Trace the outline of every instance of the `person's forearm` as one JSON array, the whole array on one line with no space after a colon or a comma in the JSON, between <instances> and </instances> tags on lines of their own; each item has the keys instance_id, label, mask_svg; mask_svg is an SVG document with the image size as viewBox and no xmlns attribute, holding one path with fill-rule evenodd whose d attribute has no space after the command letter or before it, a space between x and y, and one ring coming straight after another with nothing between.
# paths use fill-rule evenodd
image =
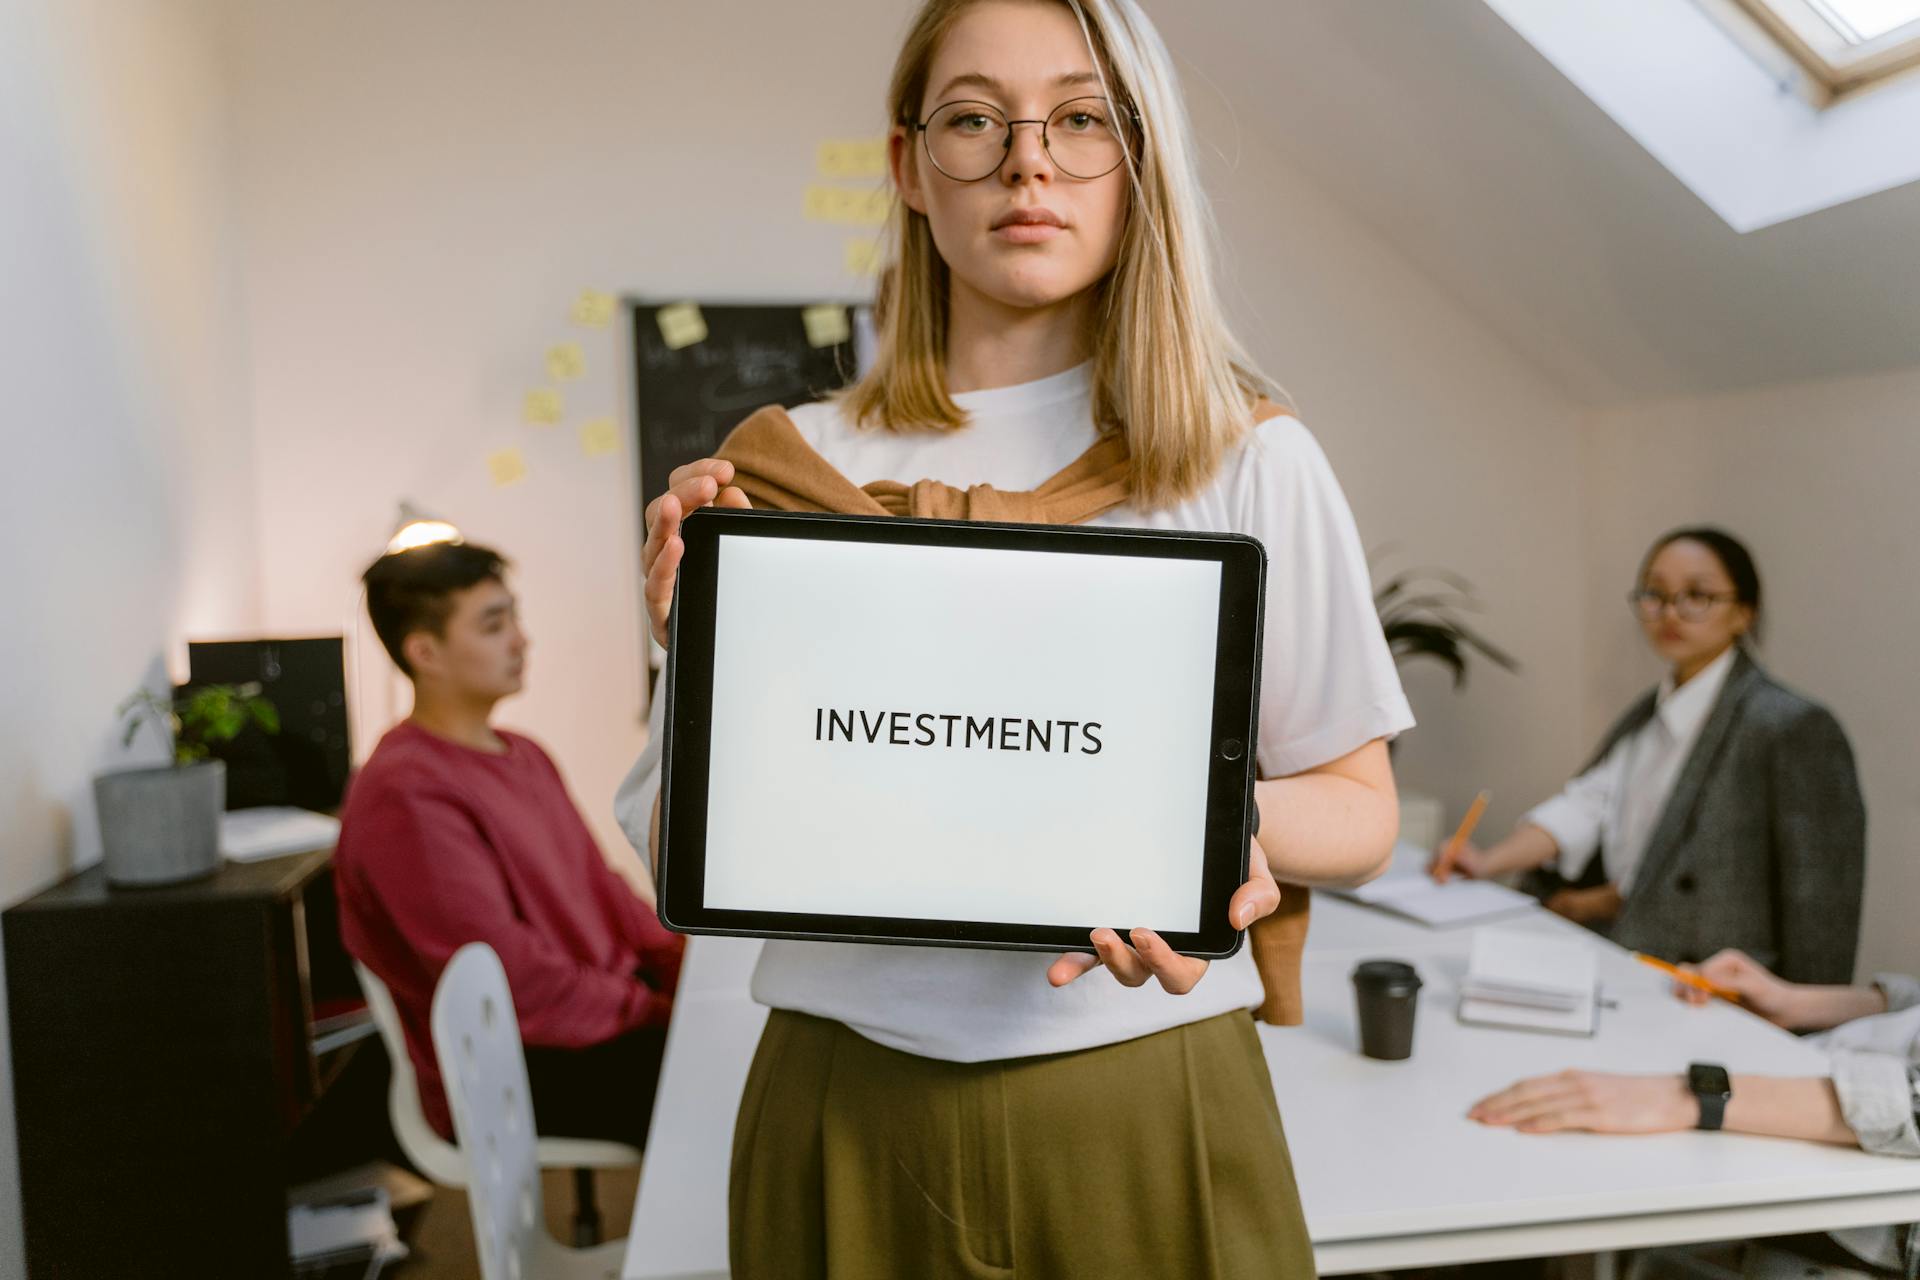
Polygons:
<instances>
[{"instance_id":1,"label":"person's forearm","mask_svg":"<svg viewBox=\"0 0 1920 1280\"><path fill-rule=\"evenodd\" d=\"M1488 875L1502 875L1533 870L1542 866L1559 853L1558 845L1553 836L1543 828L1530 824L1523 824L1510 835L1485 851L1485 858Z\"/></svg>"},{"instance_id":2,"label":"person's forearm","mask_svg":"<svg viewBox=\"0 0 1920 1280\"><path fill-rule=\"evenodd\" d=\"M1791 1078L1740 1075L1732 1078L1733 1092L1724 1114L1723 1127L1726 1131L1800 1139L1850 1146L1858 1144L1856 1136L1843 1117L1838 1097L1830 1078Z\"/></svg>"},{"instance_id":3,"label":"person's forearm","mask_svg":"<svg viewBox=\"0 0 1920 1280\"><path fill-rule=\"evenodd\" d=\"M1784 1022L1793 1029L1810 1031L1825 1030L1858 1018L1887 1012L1886 994L1877 986L1836 986L1796 985L1790 989Z\"/></svg>"},{"instance_id":4,"label":"person's forearm","mask_svg":"<svg viewBox=\"0 0 1920 1280\"><path fill-rule=\"evenodd\" d=\"M1387 866L1398 827L1398 806L1390 775L1384 785L1329 773L1316 772L1258 782L1255 792L1262 816L1258 841L1277 880L1300 885L1351 886L1371 879Z\"/></svg>"}]
</instances>

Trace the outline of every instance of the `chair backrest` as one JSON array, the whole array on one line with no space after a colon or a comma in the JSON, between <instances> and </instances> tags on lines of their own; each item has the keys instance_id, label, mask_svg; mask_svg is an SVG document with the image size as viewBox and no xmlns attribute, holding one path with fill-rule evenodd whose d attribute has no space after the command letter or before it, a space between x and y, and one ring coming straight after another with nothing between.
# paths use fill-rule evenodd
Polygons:
<instances>
[{"instance_id":1,"label":"chair backrest","mask_svg":"<svg viewBox=\"0 0 1920 1280\"><path fill-rule=\"evenodd\" d=\"M441 1137L427 1121L421 1104L417 1081L396 1006L388 987L358 960L353 966L390 1061L389 1109L391 1125L404 1152L420 1172L442 1186L465 1187L469 1176L466 1162L459 1149Z\"/></svg>"},{"instance_id":2,"label":"chair backrest","mask_svg":"<svg viewBox=\"0 0 1920 1280\"><path fill-rule=\"evenodd\" d=\"M453 1116L456 1136L469 1164L468 1196L483 1280L535 1280L529 1266L544 1253L544 1206L536 1157L532 1105L516 1012L501 962L491 947L477 941L459 948L443 971L431 1006L432 1037Z\"/></svg>"}]
</instances>

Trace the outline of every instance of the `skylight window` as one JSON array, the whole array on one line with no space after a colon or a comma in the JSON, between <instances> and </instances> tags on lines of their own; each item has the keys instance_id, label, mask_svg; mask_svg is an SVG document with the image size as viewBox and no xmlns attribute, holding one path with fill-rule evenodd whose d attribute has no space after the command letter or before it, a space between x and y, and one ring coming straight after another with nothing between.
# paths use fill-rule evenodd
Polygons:
<instances>
[{"instance_id":1,"label":"skylight window","mask_svg":"<svg viewBox=\"0 0 1920 1280\"><path fill-rule=\"evenodd\" d=\"M1920 65L1920 0L1737 0L1818 83L1828 102Z\"/></svg>"},{"instance_id":2,"label":"skylight window","mask_svg":"<svg viewBox=\"0 0 1920 1280\"><path fill-rule=\"evenodd\" d=\"M1908 24L1920 21L1920 0L1816 0L1812 7L1824 12L1832 24L1855 45L1874 40Z\"/></svg>"}]
</instances>

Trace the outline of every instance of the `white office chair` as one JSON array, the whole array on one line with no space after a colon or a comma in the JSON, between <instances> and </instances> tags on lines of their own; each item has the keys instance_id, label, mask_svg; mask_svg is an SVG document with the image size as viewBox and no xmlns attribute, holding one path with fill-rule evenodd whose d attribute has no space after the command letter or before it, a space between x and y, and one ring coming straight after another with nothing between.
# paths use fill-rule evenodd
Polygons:
<instances>
[{"instance_id":1,"label":"white office chair","mask_svg":"<svg viewBox=\"0 0 1920 1280\"><path fill-rule=\"evenodd\" d=\"M588 1249L569 1249L548 1235L533 1128L533 1100L527 1089L527 1059L520 1046L520 1023L499 957L485 942L471 942L452 954L433 993L433 1047L453 1115L453 1133L471 1156L472 1178L467 1185L467 1203L473 1212L473 1241L480 1253L480 1280L615 1280L626 1242L617 1240Z\"/></svg>"},{"instance_id":2,"label":"white office chair","mask_svg":"<svg viewBox=\"0 0 1920 1280\"><path fill-rule=\"evenodd\" d=\"M378 977L356 960L354 968L391 1064L389 1108L391 1125L404 1152L417 1169L439 1185L464 1190L473 1179L463 1149L441 1138L424 1117L416 1078L406 1046L404 1034L390 991ZM632 1146L617 1141L550 1137L536 1139L535 1157L538 1167L573 1169L576 1198L573 1233L575 1245L592 1244L599 1239L600 1221L593 1190L593 1169L636 1166L642 1154ZM519 1050L516 1022L515 1047Z\"/></svg>"}]
</instances>

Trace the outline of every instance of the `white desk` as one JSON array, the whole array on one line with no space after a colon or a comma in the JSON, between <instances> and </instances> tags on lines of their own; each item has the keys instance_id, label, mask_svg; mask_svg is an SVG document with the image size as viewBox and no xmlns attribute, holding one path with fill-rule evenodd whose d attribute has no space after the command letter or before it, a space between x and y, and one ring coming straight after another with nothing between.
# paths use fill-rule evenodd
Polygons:
<instances>
[{"instance_id":1,"label":"white desk","mask_svg":"<svg viewBox=\"0 0 1920 1280\"><path fill-rule=\"evenodd\" d=\"M1451 1013L1471 931L1435 931L1323 895L1317 898L1304 975L1307 1021L1301 1028L1259 1028L1288 1133L1318 1266L1326 1274L1495 1258L1583 1252L1920 1220L1920 1164L1843 1149L1731 1135L1679 1134L1650 1137L1524 1136L1465 1120L1471 1102L1521 1077L1571 1067L1632 1071L1680 1071L1692 1059L1720 1060L1737 1072L1824 1075L1823 1058L1798 1040L1724 1003L1694 1009L1672 998L1664 978L1599 940L1605 1008L1598 1037L1584 1039L1460 1026ZM758 942L702 937L690 945L674 1015L622 1278L637 1280L726 1276L726 1189L734 1112L766 1013L745 996ZM1413 1059L1381 1064L1358 1055L1349 972L1356 961L1373 955L1407 959L1424 977ZM1501 923L1548 931L1574 928L1542 912Z\"/></svg>"}]
</instances>

